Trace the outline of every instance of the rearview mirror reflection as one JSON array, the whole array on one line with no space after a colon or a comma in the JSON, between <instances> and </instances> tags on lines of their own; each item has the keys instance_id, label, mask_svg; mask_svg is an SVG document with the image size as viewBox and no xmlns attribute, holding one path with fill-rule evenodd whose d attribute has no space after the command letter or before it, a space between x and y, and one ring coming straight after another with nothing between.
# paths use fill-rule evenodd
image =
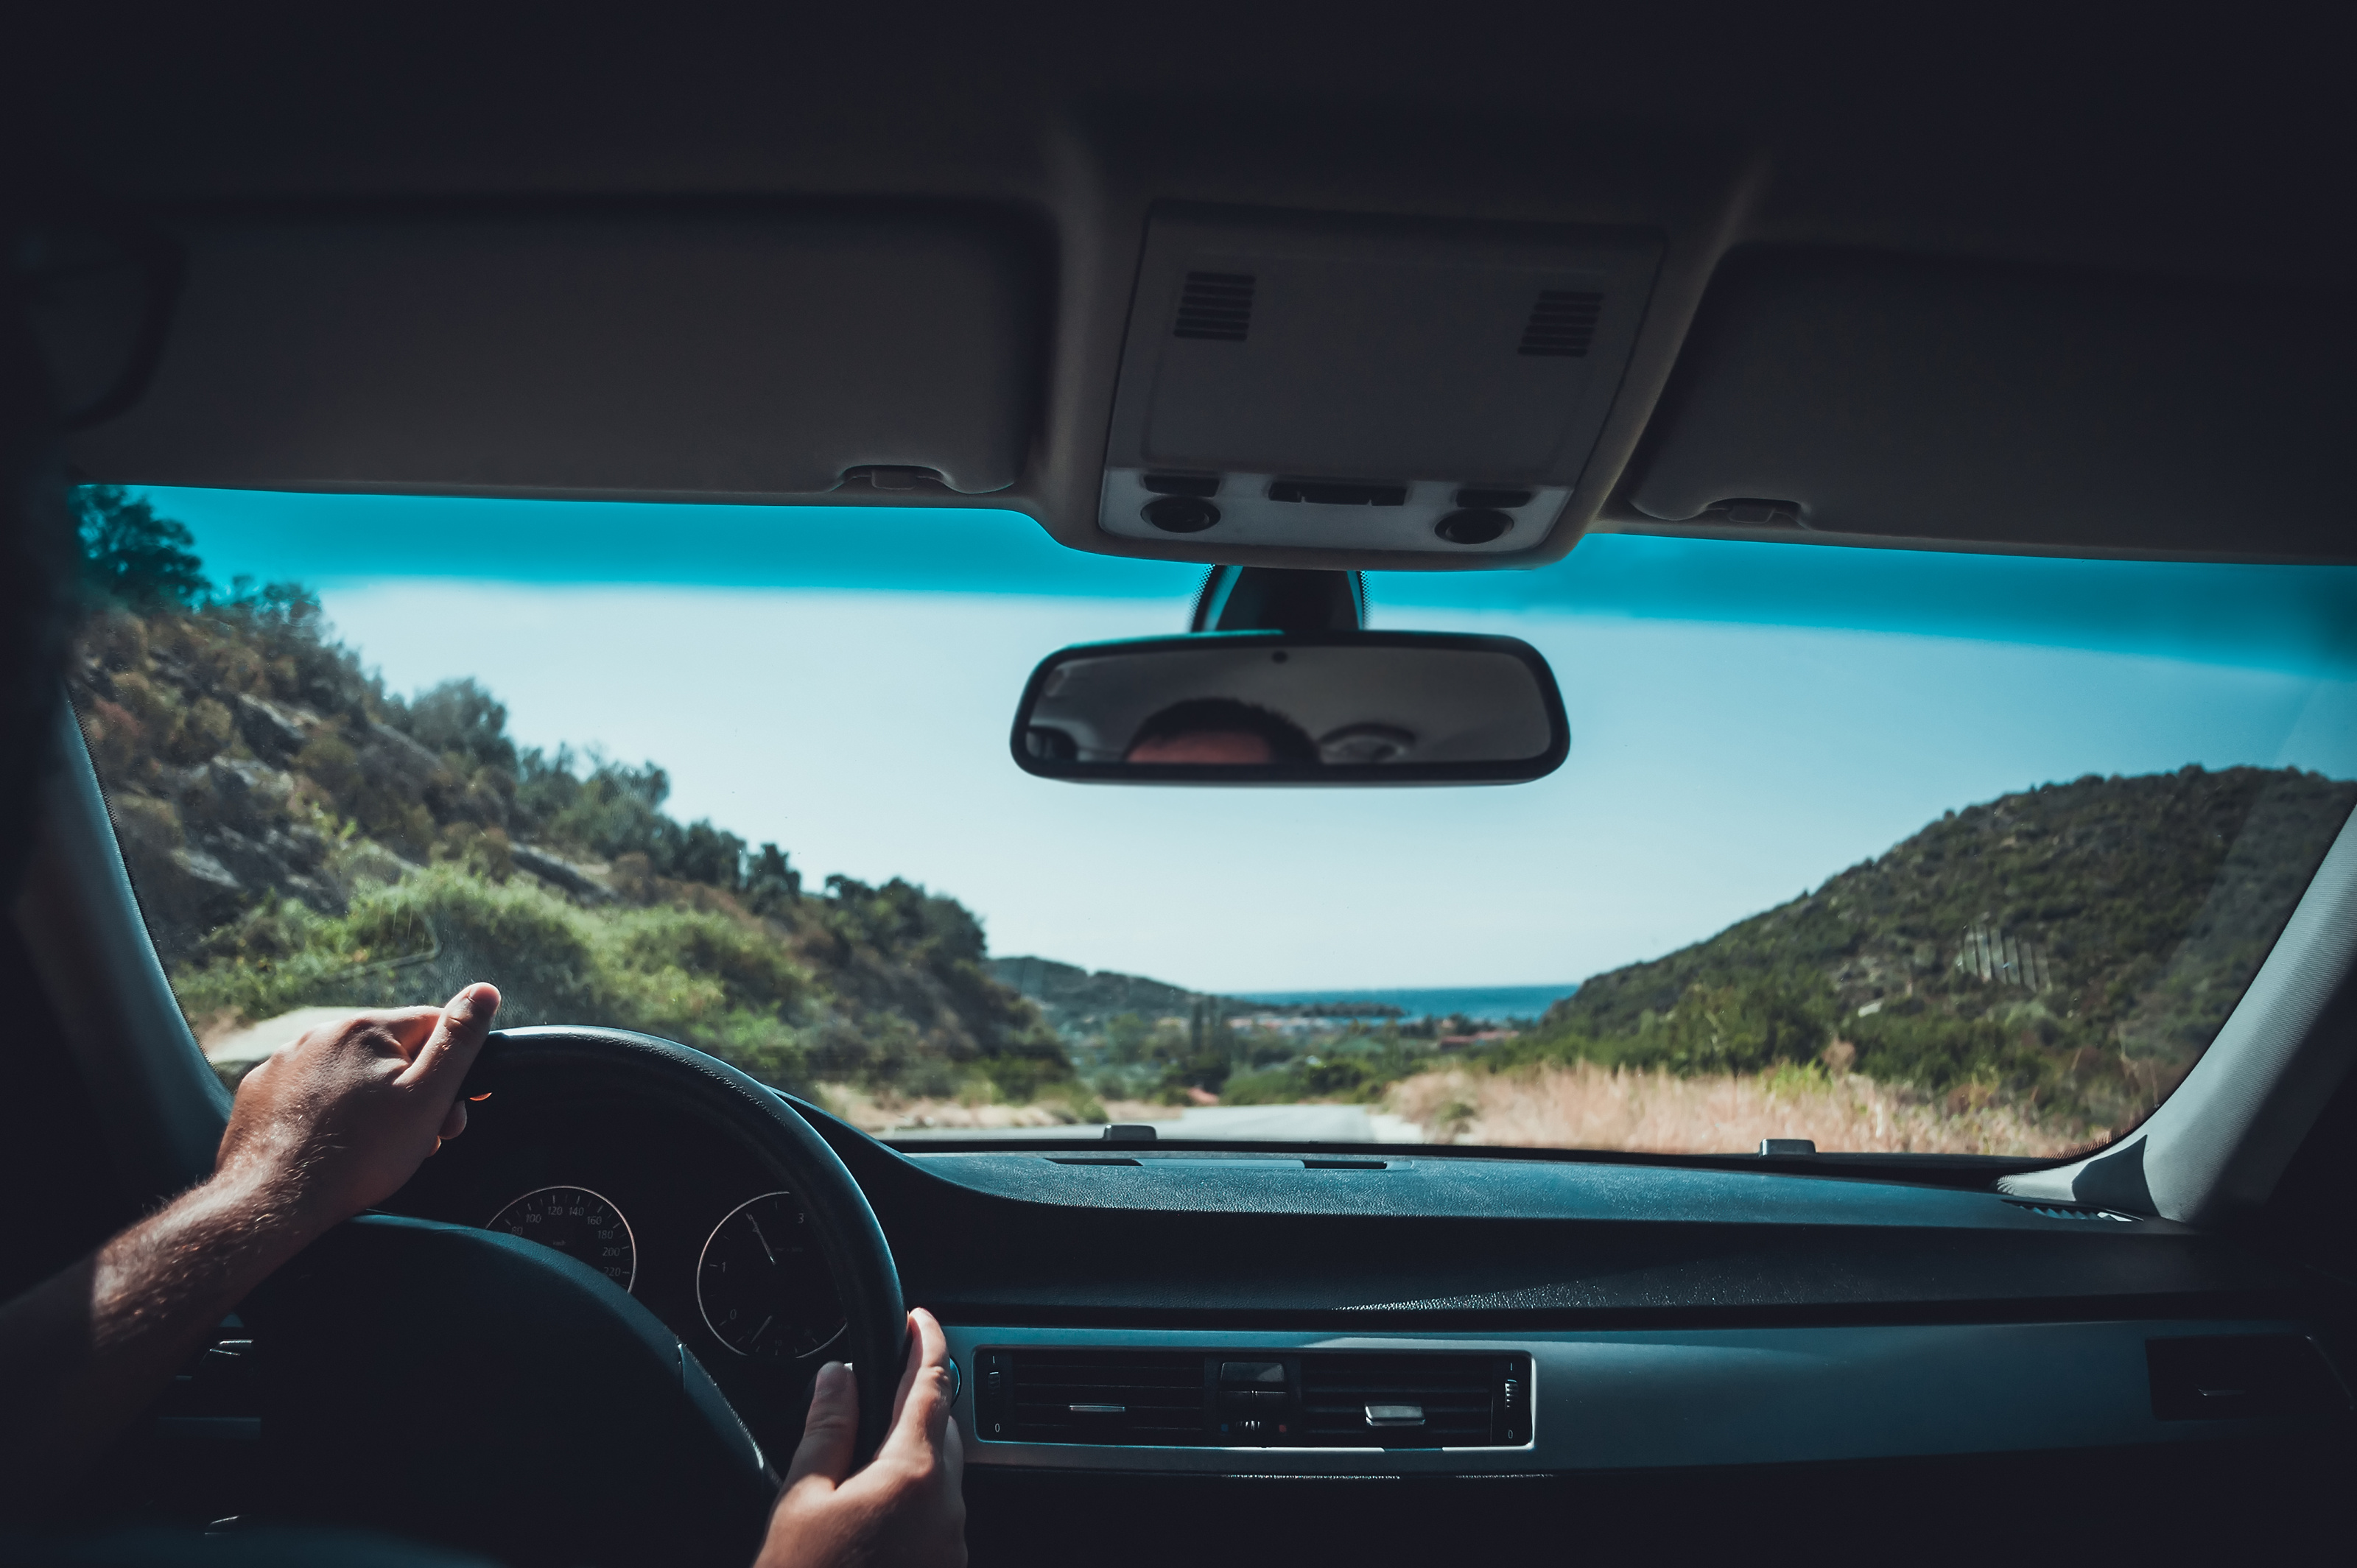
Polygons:
<instances>
[{"instance_id":1,"label":"rearview mirror reflection","mask_svg":"<svg viewBox=\"0 0 2357 1568\"><path fill-rule=\"evenodd\" d=\"M1254 630L1088 645L1063 650L1040 663L1023 693L1011 738L1015 758L1028 772L1045 777L1097 782L1345 785L1521 782L1551 773L1567 755L1569 737L1558 691L1544 660L1530 645L1512 638L1398 632L1284 633Z\"/></svg>"}]
</instances>

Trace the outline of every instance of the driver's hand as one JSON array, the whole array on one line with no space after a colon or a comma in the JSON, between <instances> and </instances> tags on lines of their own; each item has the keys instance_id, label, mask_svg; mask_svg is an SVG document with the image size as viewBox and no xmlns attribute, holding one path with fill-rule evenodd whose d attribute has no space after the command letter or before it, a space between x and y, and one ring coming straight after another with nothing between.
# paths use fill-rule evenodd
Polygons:
<instances>
[{"instance_id":1,"label":"driver's hand","mask_svg":"<svg viewBox=\"0 0 2357 1568\"><path fill-rule=\"evenodd\" d=\"M855 1476L851 1469L858 1418L856 1380L851 1367L829 1361L817 1375L804 1435L792 1459L755 1568L849 1568L853 1565L909 1565L912 1568L962 1568L966 1561L960 1434L950 1413L952 1391L945 1337L933 1315L920 1308L909 1313L910 1350L898 1391L890 1429L874 1459Z\"/></svg>"},{"instance_id":2,"label":"driver's hand","mask_svg":"<svg viewBox=\"0 0 2357 1568\"><path fill-rule=\"evenodd\" d=\"M478 983L464 988L446 1005L366 1013L309 1030L247 1073L239 1088L217 1158L217 1176L248 1177L267 1185L303 1229L325 1229L387 1197L403 1186L441 1143L464 1132L468 1114L457 1092L489 1031L501 999L493 985Z\"/></svg>"}]
</instances>

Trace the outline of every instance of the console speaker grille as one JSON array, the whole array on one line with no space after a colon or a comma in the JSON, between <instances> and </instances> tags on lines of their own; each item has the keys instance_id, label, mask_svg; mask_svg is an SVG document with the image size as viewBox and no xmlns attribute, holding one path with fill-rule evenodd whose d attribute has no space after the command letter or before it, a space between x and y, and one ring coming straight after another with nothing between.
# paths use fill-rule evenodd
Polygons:
<instances>
[{"instance_id":1,"label":"console speaker grille","mask_svg":"<svg viewBox=\"0 0 2357 1568\"><path fill-rule=\"evenodd\" d=\"M1248 337L1257 281L1254 274L1193 271L1187 274L1173 328L1175 338L1242 342Z\"/></svg>"},{"instance_id":2,"label":"console speaker grille","mask_svg":"<svg viewBox=\"0 0 2357 1568\"><path fill-rule=\"evenodd\" d=\"M1541 292L1527 321L1517 350L1520 355L1544 357L1586 357L1594 339L1604 295L1597 292L1548 290Z\"/></svg>"}]
</instances>

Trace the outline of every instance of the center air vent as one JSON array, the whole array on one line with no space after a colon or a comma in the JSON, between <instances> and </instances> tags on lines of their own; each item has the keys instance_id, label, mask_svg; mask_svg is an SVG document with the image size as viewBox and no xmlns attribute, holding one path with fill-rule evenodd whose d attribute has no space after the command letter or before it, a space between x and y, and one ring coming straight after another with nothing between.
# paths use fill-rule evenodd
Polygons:
<instances>
[{"instance_id":1,"label":"center air vent","mask_svg":"<svg viewBox=\"0 0 2357 1568\"><path fill-rule=\"evenodd\" d=\"M1359 1448L1512 1447L1531 1441L1532 1361L1528 1354L1202 1350L1171 1351L1078 1347L978 1349L975 1356L977 1435L991 1441L1114 1445Z\"/></svg>"},{"instance_id":2,"label":"center air vent","mask_svg":"<svg viewBox=\"0 0 2357 1568\"><path fill-rule=\"evenodd\" d=\"M1523 356L1580 358L1588 354L1600 316L1603 295L1592 291L1542 290L1524 327L1517 352Z\"/></svg>"},{"instance_id":3,"label":"center air vent","mask_svg":"<svg viewBox=\"0 0 2357 1568\"><path fill-rule=\"evenodd\" d=\"M1244 341L1250 327L1256 280L1254 274L1196 271L1187 273L1173 332L1175 338L1232 341Z\"/></svg>"}]
</instances>

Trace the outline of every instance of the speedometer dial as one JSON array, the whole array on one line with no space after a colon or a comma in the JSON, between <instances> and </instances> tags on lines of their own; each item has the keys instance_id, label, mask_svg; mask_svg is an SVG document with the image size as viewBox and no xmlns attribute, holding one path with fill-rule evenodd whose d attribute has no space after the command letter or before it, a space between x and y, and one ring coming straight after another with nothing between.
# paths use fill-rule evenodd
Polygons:
<instances>
[{"instance_id":1,"label":"speedometer dial","mask_svg":"<svg viewBox=\"0 0 2357 1568\"><path fill-rule=\"evenodd\" d=\"M635 1282L635 1241L625 1217L609 1201L588 1188L573 1186L554 1186L526 1193L504 1207L487 1227L549 1246L602 1273L627 1292Z\"/></svg>"},{"instance_id":2,"label":"speedometer dial","mask_svg":"<svg viewBox=\"0 0 2357 1568\"><path fill-rule=\"evenodd\" d=\"M845 1322L834 1285L799 1202L791 1193L780 1190L747 1201L723 1219L707 1240L697 1270L697 1297L705 1323L725 1346L751 1359L785 1362L817 1355L843 1334Z\"/></svg>"}]
</instances>

